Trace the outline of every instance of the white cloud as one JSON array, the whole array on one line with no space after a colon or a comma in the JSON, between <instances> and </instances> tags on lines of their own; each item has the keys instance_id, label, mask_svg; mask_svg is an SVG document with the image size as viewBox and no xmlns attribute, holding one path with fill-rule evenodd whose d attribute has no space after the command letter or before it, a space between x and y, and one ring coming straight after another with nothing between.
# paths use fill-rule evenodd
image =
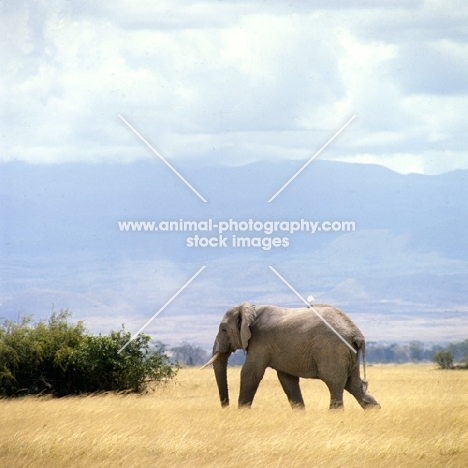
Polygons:
<instances>
[{"instance_id":1,"label":"white cloud","mask_svg":"<svg viewBox=\"0 0 468 468\"><path fill-rule=\"evenodd\" d=\"M357 121L320 157L361 162L369 159L402 172L441 172L466 166L467 80L468 46L463 31L463 16L456 4L444 4L443 11L437 3L410 4L407 10L395 3L394 8L364 8L359 4L325 3L321 7L204 2L137 2L121 1L111 5L15 2L4 9L2 31L6 45L0 53L4 67L2 79L2 160L20 159L32 162L56 162L79 160L111 162L153 157L116 117L121 112L165 155L171 158L205 158L237 164L259 159L305 159L323 144L353 113Z\"/></svg>"}]
</instances>

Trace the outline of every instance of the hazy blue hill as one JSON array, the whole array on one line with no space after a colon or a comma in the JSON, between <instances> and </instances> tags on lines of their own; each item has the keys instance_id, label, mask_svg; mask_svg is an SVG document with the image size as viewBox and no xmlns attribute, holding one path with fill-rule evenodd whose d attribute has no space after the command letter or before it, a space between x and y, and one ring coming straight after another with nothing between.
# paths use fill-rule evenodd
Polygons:
<instances>
[{"instance_id":1,"label":"hazy blue hill","mask_svg":"<svg viewBox=\"0 0 468 468\"><path fill-rule=\"evenodd\" d=\"M142 234L137 245L117 232L117 221L127 220L196 219L216 218L290 220L304 218L316 221L354 220L358 229L388 229L396 233L406 233L413 248L439 251L453 258L459 258L468 252L467 219L468 171L458 171L437 176L401 175L379 166L350 164L324 161L315 161L271 203L266 202L302 165L298 162L265 163L259 162L245 166L231 168L219 165L199 167L193 163L178 163L178 168L209 202L204 204L173 174L159 160L118 165L92 164L30 165L22 163L8 163L1 166L0 185L3 253L15 255L28 254L37 255L85 249L97 255L118 247L130 252L150 247L158 249L153 236ZM162 235L159 239L164 249L171 248ZM316 243L321 244L324 236L317 236ZM332 240L332 233L325 240Z\"/></svg>"},{"instance_id":2,"label":"hazy blue hill","mask_svg":"<svg viewBox=\"0 0 468 468\"><path fill-rule=\"evenodd\" d=\"M241 167L211 166L199 167L194 164L178 164L179 169L208 200L205 205L173 174L159 161L118 165L92 164L30 165L19 163L2 164L0 178L2 237L4 254L35 254L84 248L100 252L116 244L130 250L149 247L143 233L138 246L128 242L116 230L118 220L203 219L211 218L258 219L274 219L353 220L358 229L388 229L396 233L407 233L414 248L440 251L454 258L460 258L468 249L466 232L467 220L468 178L467 171L458 171L437 176L401 175L379 166L315 161L271 203L266 202L301 165L297 162L267 163L260 162Z\"/></svg>"},{"instance_id":3,"label":"hazy blue hill","mask_svg":"<svg viewBox=\"0 0 468 468\"><path fill-rule=\"evenodd\" d=\"M267 264L280 265L300 289L311 288L325 300L341 303L352 309L377 314L409 315L432 317L442 307L451 317L464 310L468 271L465 267L468 257L468 171L456 171L436 176L402 175L376 165L349 164L317 160L308 167L271 203L266 202L304 163L298 161L260 162L238 167L177 161L173 164L209 202L204 204L159 159L124 164L86 164L32 165L16 162L0 164L0 242L1 268L0 315L16 317L18 310L26 312L49 303L81 310L84 315L96 312L90 304L97 303L107 306L105 315L115 308L124 310L140 306L143 314L154 308L155 298L142 284L161 269L153 266L143 279L138 279L145 263L171 265L168 285L183 283L179 271L196 271L197 265L207 264L214 275L198 294L213 296L207 313L215 313L220 304L239 299L275 302L282 299L273 291L276 287L286 295L273 278L269 292L261 286L270 280ZM355 221L355 233L276 233L271 236L289 236L290 246L286 249L190 249L184 246L189 233L123 233L118 231L117 221L176 220L187 220L265 220ZM138 299L123 290L130 283L142 293ZM170 290L161 279L158 291ZM122 274L123 267L134 269ZM92 298L82 295L91 290Z\"/></svg>"}]
</instances>

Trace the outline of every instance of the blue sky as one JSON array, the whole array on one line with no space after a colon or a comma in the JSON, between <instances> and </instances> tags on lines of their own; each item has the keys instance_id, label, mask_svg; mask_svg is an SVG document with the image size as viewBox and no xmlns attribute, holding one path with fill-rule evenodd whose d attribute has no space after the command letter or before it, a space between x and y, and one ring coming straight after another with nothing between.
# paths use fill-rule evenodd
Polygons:
<instances>
[{"instance_id":1,"label":"blue sky","mask_svg":"<svg viewBox=\"0 0 468 468\"><path fill-rule=\"evenodd\" d=\"M9 223L2 223L0 317L21 312L47 315L52 308L69 308L95 331L108 331L124 322L131 331L137 330L203 263L208 267L173 308L160 316L147 331L173 344L183 339L208 344L226 307L247 300L296 305L294 298L266 268L271 261L300 289L355 314L368 339L464 339L467 252L463 243L451 242L450 233L462 233L468 217L460 201L467 174L451 179L453 186L412 177L396 178L389 171L374 173L335 166L322 170L331 184L349 187L334 198L334 190L326 187L327 200L307 197L308 184L318 185L315 161L269 208L266 202L353 114L357 118L320 155L319 160L382 165L400 174L439 175L468 167L468 7L458 0L385 2L337 1L291 2L166 1L64 2L5 1L1 3L0 26L2 71L0 77L1 167L12 176L3 192L2 209ZM189 252L178 237L157 236L154 245L140 237L115 232L117 220L160 219L172 211L176 219L240 216L323 219L339 205L338 215L366 219L356 233L293 241L299 246L282 252L245 252L237 257L219 252ZM120 113L210 201L206 205L190 192L122 122ZM125 175L105 168L127 166L129 179L141 184L141 192L126 183ZM407 188L420 182L427 200ZM434 216L444 217L440 222L458 229L440 229ZM374 200L381 201L388 212L379 213ZM373 317L356 307L363 300ZM263 177L261 191L251 185ZM351 205L357 192L360 206ZM361 177L368 178L364 192ZM401 194L413 197L410 204Z\"/></svg>"}]
</instances>

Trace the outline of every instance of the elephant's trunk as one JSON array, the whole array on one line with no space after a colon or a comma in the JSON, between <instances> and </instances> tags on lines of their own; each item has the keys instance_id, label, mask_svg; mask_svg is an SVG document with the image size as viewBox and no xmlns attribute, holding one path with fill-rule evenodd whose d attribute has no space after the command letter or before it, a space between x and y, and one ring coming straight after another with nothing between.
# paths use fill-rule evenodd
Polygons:
<instances>
[{"instance_id":1,"label":"elephant's trunk","mask_svg":"<svg viewBox=\"0 0 468 468\"><path fill-rule=\"evenodd\" d=\"M231 353L219 353L219 356L213 363L214 370L219 392L220 401L223 408L229 405L229 398L227 378L227 367L228 359Z\"/></svg>"}]
</instances>

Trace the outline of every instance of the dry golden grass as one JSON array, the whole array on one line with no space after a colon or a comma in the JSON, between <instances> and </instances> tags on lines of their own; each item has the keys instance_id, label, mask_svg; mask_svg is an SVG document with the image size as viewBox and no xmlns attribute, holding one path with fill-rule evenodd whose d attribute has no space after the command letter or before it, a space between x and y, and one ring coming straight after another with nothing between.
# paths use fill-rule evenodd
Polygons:
<instances>
[{"instance_id":1,"label":"dry golden grass","mask_svg":"<svg viewBox=\"0 0 468 468\"><path fill-rule=\"evenodd\" d=\"M29 397L15 400L0 400L0 467L151 467L156 466L185 467L189 466L222 467L458 467L468 467L468 371L440 371L429 365L371 366L368 371L371 392L382 405L381 411L363 411L351 396L345 394L345 411L328 411L328 392L323 382L303 380L301 385L307 408L305 412L291 410L273 371L269 370L262 382L251 410L237 410L235 403L238 395L239 369L229 369L229 377L232 406L224 411L220 407L212 370L182 369L176 383L148 395L108 395L54 399Z\"/></svg>"}]
</instances>

